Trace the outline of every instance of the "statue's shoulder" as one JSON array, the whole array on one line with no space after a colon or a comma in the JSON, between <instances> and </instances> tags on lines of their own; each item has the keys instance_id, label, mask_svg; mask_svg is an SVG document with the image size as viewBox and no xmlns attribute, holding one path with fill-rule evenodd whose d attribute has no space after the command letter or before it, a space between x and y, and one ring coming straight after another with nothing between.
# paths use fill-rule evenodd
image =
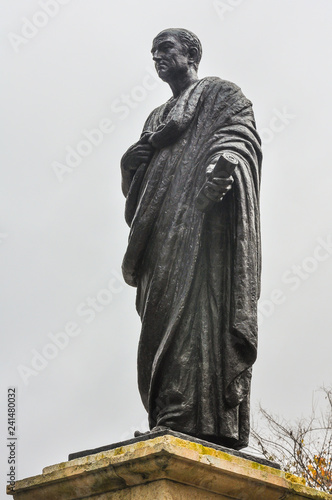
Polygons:
<instances>
[{"instance_id":1,"label":"statue's shoulder","mask_svg":"<svg viewBox=\"0 0 332 500\"><path fill-rule=\"evenodd\" d=\"M166 102L162 104L154 109L153 110L150 114L149 116L162 114L163 113L166 106L168 102L167 100Z\"/></svg>"},{"instance_id":2,"label":"statue's shoulder","mask_svg":"<svg viewBox=\"0 0 332 500\"><path fill-rule=\"evenodd\" d=\"M245 109L252 108L252 103L243 93L240 87L231 81L220 79L222 78L211 76L213 77L207 77L202 80L206 82L205 87L205 98L207 102L213 103L213 107L218 107L218 105L222 107L227 106L235 112Z\"/></svg>"},{"instance_id":3,"label":"statue's shoulder","mask_svg":"<svg viewBox=\"0 0 332 500\"><path fill-rule=\"evenodd\" d=\"M160 123L167 103L165 103L152 110L145 122L143 129L143 131L148 130L152 128L156 128Z\"/></svg>"},{"instance_id":4,"label":"statue's shoulder","mask_svg":"<svg viewBox=\"0 0 332 500\"><path fill-rule=\"evenodd\" d=\"M241 92L241 90L239 86L232 82L227 80L225 80L215 76L211 76L200 79L202 80L200 81L205 82L205 87L212 90L219 91L227 93L236 92Z\"/></svg>"}]
</instances>

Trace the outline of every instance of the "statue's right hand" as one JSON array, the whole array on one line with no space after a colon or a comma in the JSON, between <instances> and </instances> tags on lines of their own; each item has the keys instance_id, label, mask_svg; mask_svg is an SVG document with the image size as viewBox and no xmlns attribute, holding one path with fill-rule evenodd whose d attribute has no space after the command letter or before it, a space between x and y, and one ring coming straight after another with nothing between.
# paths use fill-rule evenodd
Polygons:
<instances>
[{"instance_id":1,"label":"statue's right hand","mask_svg":"<svg viewBox=\"0 0 332 500\"><path fill-rule=\"evenodd\" d=\"M123 156L121 162L122 168L126 171L136 171L140 164L145 163L149 163L152 157L154 152L154 148L148 143L143 143L140 141L131 146Z\"/></svg>"}]
</instances>

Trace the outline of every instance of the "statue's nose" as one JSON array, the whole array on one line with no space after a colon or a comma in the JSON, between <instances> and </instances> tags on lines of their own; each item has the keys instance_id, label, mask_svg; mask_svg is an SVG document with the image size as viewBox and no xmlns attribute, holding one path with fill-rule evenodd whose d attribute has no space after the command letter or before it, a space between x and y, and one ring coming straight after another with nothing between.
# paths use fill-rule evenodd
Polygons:
<instances>
[{"instance_id":1,"label":"statue's nose","mask_svg":"<svg viewBox=\"0 0 332 500\"><path fill-rule=\"evenodd\" d=\"M156 50L153 55L153 59L155 62L160 61L161 57L159 51Z\"/></svg>"}]
</instances>

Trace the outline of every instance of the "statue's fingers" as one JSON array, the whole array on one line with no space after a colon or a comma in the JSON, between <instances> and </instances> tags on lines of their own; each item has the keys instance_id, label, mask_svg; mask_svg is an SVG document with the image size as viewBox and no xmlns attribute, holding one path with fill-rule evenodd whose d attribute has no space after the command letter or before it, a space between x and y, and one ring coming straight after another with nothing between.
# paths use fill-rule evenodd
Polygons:
<instances>
[{"instance_id":1,"label":"statue's fingers","mask_svg":"<svg viewBox=\"0 0 332 500\"><path fill-rule=\"evenodd\" d=\"M231 176L227 177L217 177L213 178L212 182L221 186L226 186L230 185L234 182L234 178Z\"/></svg>"},{"instance_id":2,"label":"statue's fingers","mask_svg":"<svg viewBox=\"0 0 332 500\"><path fill-rule=\"evenodd\" d=\"M138 145L135 151L137 153L150 153L152 150L151 146L149 145Z\"/></svg>"},{"instance_id":3,"label":"statue's fingers","mask_svg":"<svg viewBox=\"0 0 332 500\"><path fill-rule=\"evenodd\" d=\"M220 191L220 189L216 189L216 188L210 185L207 185L205 189L205 193L207 194L209 198L215 200L213 201L218 201L222 195L222 194Z\"/></svg>"}]
</instances>

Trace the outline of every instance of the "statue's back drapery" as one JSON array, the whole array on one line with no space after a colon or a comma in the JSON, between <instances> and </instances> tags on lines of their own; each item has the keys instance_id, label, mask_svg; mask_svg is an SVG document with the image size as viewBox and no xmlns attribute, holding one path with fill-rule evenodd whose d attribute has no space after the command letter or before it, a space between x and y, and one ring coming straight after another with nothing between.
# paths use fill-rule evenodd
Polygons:
<instances>
[{"instance_id":1,"label":"statue's back drapery","mask_svg":"<svg viewBox=\"0 0 332 500\"><path fill-rule=\"evenodd\" d=\"M208 77L194 82L177 98L173 98L152 112L145 124L142 136L154 147L153 157L147 165L142 164L133 177L126 201L126 220L131 227L128 246L123 263L123 273L127 283L137 287L137 307L142 323L138 357L138 379L141 396L148 413L151 427L162 426L233 448L241 448L247 445L249 433L249 398L252 366L256 358L257 336L257 301L259 296L260 258L259 195L261 152L251 104L235 84L213 77ZM232 188L220 203L215 203L212 209L204 214L195 207L195 199L206 178L206 167L224 151L232 152L239 160Z\"/></svg>"}]
</instances>

